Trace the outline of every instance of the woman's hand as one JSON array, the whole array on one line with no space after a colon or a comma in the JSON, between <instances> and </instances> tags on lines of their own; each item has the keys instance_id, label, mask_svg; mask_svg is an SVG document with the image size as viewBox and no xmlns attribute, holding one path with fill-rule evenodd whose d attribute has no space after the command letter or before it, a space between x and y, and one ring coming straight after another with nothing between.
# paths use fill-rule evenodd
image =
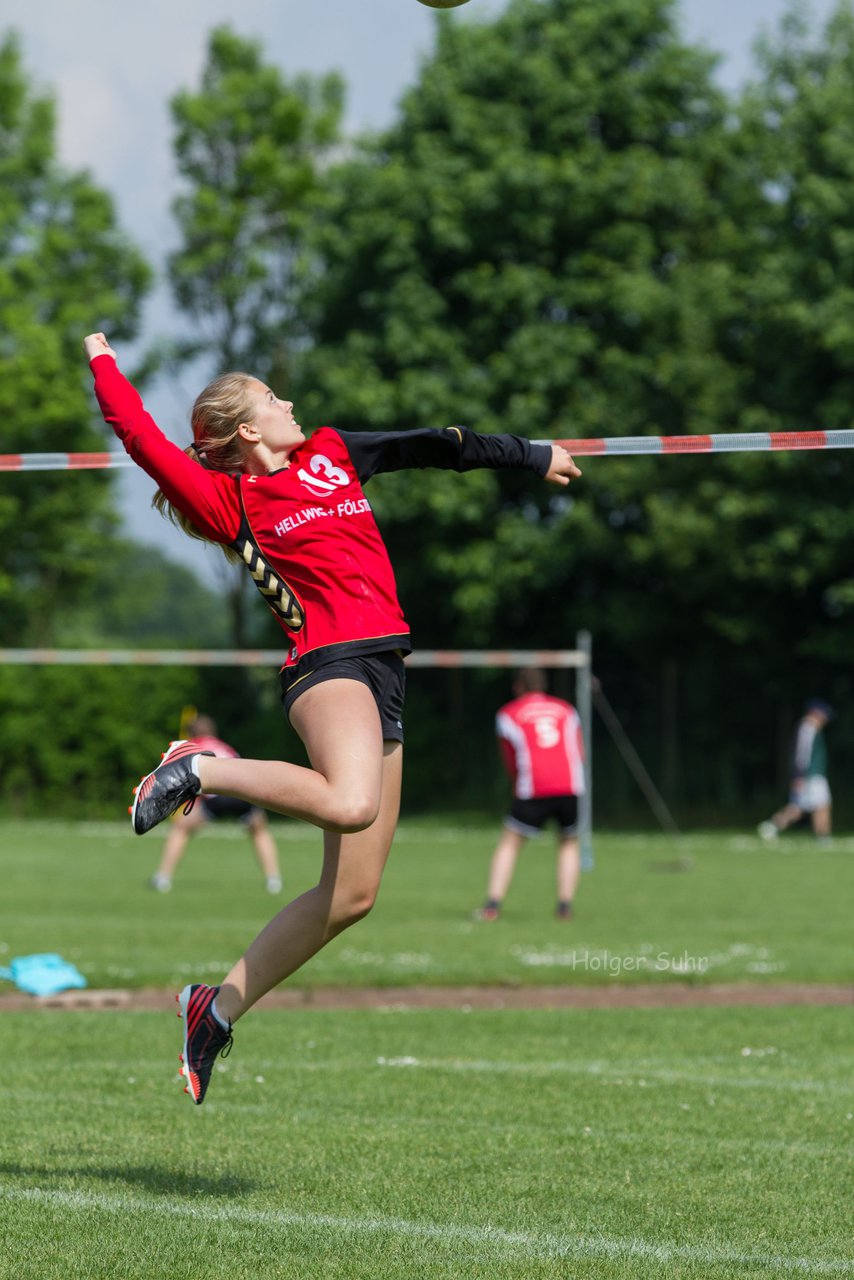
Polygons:
<instances>
[{"instance_id":1,"label":"woman's hand","mask_svg":"<svg viewBox=\"0 0 854 1280\"><path fill-rule=\"evenodd\" d=\"M84 340L83 345L87 360L91 362L96 356L106 354L117 360L116 352L111 348L106 337L103 333L96 333L88 335Z\"/></svg>"},{"instance_id":2,"label":"woman's hand","mask_svg":"<svg viewBox=\"0 0 854 1280\"><path fill-rule=\"evenodd\" d=\"M570 480L581 476L582 472L576 465L568 451L561 445L553 444L551 464L545 478L549 482L565 486L569 484Z\"/></svg>"}]
</instances>

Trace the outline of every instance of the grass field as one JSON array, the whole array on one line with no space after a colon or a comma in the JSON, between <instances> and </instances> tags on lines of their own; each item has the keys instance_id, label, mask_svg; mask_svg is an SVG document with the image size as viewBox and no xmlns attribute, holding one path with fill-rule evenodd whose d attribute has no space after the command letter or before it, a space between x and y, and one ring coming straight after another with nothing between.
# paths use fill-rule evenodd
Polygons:
<instances>
[{"instance_id":1,"label":"grass field","mask_svg":"<svg viewBox=\"0 0 854 1280\"><path fill-rule=\"evenodd\" d=\"M603 1280L854 1275L850 1227L852 1114L849 1011L825 1009L572 1012L267 1012L240 1024L233 1054L220 1067L205 1106L194 1109L172 1078L178 1024L153 1013L3 1014L5 1120L0 1141L0 1275L10 1280L205 1277L240 1280L341 1277L374 1280L573 1277Z\"/></svg>"},{"instance_id":2,"label":"grass field","mask_svg":"<svg viewBox=\"0 0 854 1280\"><path fill-rule=\"evenodd\" d=\"M233 1055L219 1063L206 1104L194 1109L176 1081L181 1026L169 1015L145 1012L0 1012L4 1123L0 1128L0 1280L480 1280L560 1278L735 1280L742 1277L853 1276L851 1155L854 1124L851 1009L806 1007L567 1010L406 1010L394 1006L382 1011L261 1010L238 1025ZM843 840L824 850L797 836L771 849L750 836L706 835L674 841L605 835L596 839L597 869L584 876L574 924L553 921L553 847L544 841L520 868L502 921L475 926L469 915L481 898L494 827L404 824L376 912L317 959L300 980L311 984L849 982L854 846ZM0 823L1 963L18 954L55 949L74 961L95 987L174 987L196 977L215 981L273 909L244 839L224 827L192 845L171 895L157 895L144 888L161 842L135 839L121 826L44 823ZM307 827L277 826L288 892L310 885L317 866L317 838Z\"/></svg>"},{"instance_id":3,"label":"grass field","mask_svg":"<svg viewBox=\"0 0 854 1280\"><path fill-rule=\"evenodd\" d=\"M399 984L530 983L846 981L851 979L851 903L854 898L854 840L842 840L825 849L803 836L768 846L752 835L708 834L682 838L600 835L595 842L596 868L583 876L575 920L570 926L553 920L553 843L545 838L523 855L502 921L492 925L475 924L470 917L484 891L496 826L403 823L376 908L367 920L335 941L300 974L299 984ZM144 886L159 857L160 835L138 839L125 824L75 825L0 823L0 868L3 876L0 957L57 950L77 965L94 987L172 986L220 978L276 907L265 891L248 842L237 827L224 824L192 843L169 895L154 894ZM307 825L277 824L286 894L292 895L312 885L319 869L319 836Z\"/></svg>"}]
</instances>

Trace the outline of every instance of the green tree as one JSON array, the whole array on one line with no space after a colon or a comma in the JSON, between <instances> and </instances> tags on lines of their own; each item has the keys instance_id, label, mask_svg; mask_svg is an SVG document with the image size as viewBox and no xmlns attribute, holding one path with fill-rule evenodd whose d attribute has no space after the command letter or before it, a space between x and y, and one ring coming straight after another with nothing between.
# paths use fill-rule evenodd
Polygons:
<instances>
[{"instance_id":1,"label":"green tree","mask_svg":"<svg viewBox=\"0 0 854 1280\"><path fill-rule=\"evenodd\" d=\"M682 699L707 720L706 755L725 729L711 695L721 690L720 705L736 728L725 754L732 774L747 794L777 756L782 791L793 726L804 698L819 691L845 705L850 685L850 655L854 637L854 586L849 555L854 532L852 480L845 453L819 452L729 458L713 464L679 462L694 489L673 502L669 493L653 495L655 514L642 544L651 564L672 572L684 626L672 625L661 636L671 653L681 644L699 671L710 673L705 706L686 686ZM733 305L730 323L717 332L718 351L740 372L740 392L730 428L747 431L831 430L851 426L854 397L854 248L850 215L854 196L854 13L842 2L822 31L795 9L759 47L759 73L738 102L727 168L727 200L743 210L740 242L733 248ZM834 729L837 767L854 748L854 738L843 717ZM777 753L757 728L770 739L778 725Z\"/></svg>"},{"instance_id":2,"label":"green tree","mask_svg":"<svg viewBox=\"0 0 854 1280\"><path fill-rule=\"evenodd\" d=\"M281 209L271 164L236 164L264 134L261 119L217 160L214 146L232 118L246 122L258 100L238 73L213 76L213 97L198 94L192 191L183 208L186 246L172 268L198 289L185 295L189 315L213 318L197 347L231 365L253 352L251 368L293 393L305 425L325 420L349 429L465 424L540 438L647 433L674 434L848 425L851 165L851 14L845 5L818 38L791 18L765 51L761 77L741 102L730 101L713 83L714 58L679 38L673 0L512 0L498 20L474 25L442 17L436 46L389 132L364 143L299 191L282 239L266 246L261 216L250 257L241 236L258 210ZM680 760L685 802L753 800L769 771L766 726L776 702L842 679L854 590L846 562L849 522L841 460L830 455L683 459L589 460L569 494L511 474L393 476L372 486L419 645L567 645L581 625L596 634L597 665L644 756L656 762L662 701L668 722L690 724L690 740L665 747L673 783ZM262 72L259 53L223 32L224 51ZM227 57L212 44L210 73Z\"/></svg>"},{"instance_id":3,"label":"green tree","mask_svg":"<svg viewBox=\"0 0 854 1280\"><path fill-rule=\"evenodd\" d=\"M400 122L357 159L335 171L332 209L322 228L323 271L313 289L317 343L307 356L298 382L311 417L322 412L342 427L440 425L461 421L485 431L504 430L535 438L712 430L738 405L740 373L720 352L717 334L731 313L730 245L741 233L719 192L726 165L726 102L712 81L713 58L679 41L670 0L617 0L606 8L590 0L515 0L493 24L440 23L437 50L403 104ZM670 602L649 586L659 567L647 567L650 496L663 484L659 464L590 463L579 501L517 477L477 475L458 485L446 478L397 478L382 489L382 503L410 611L423 642L518 642L536 633L539 643L565 643L582 620L628 643L658 628ZM627 592L627 607L614 617L610 587L618 579Z\"/></svg>"},{"instance_id":4,"label":"green tree","mask_svg":"<svg viewBox=\"0 0 854 1280\"><path fill-rule=\"evenodd\" d=\"M319 189L323 169L338 140L343 90L339 76L298 76L289 82L276 67L264 62L260 43L242 38L223 25L212 32L199 90L180 92L172 101L177 166L185 187L173 205L182 244L169 260L169 276L177 305L194 323L193 335L169 346L166 359L179 364L192 360L213 372L244 368L269 382L286 383L293 351L306 334L295 300L311 204ZM246 645L262 607L242 567L226 573L232 643Z\"/></svg>"},{"instance_id":5,"label":"green tree","mask_svg":"<svg viewBox=\"0 0 854 1280\"><path fill-rule=\"evenodd\" d=\"M132 338L150 274L144 261L119 229L111 199L84 173L68 173L55 160L55 108L50 96L34 90L23 67L16 38L9 34L0 44L0 360L0 436L3 452L82 451L104 448L104 435L93 414L80 343L85 334L100 326L120 338ZM57 605L69 602L96 577L115 523L109 475L92 473L67 474L6 475L0 493L0 639L7 645L54 642Z\"/></svg>"},{"instance_id":6,"label":"green tree","mask_svg":"<svg viewBox=\"0 0 854 1280\"><path fill-rule=\"evenodd\" d=\"M744 350L751 371L747 415L776 430L850 428L854 403L854 238L850 215L854 202L854 10L845 0L819 33L799 10L790 11L778 33L759 45L761 76L746 92L741 107L742 149L763 195L762 213L754 232L754 264L746 300ZM844 454L825 453L780 459L761 495L751 493L746 519L763 514L772 526L742 568L749 584L792 604L786 630L794 656L808 665L819 658L847 664L854 639L854 583L849 552L854 532L854 484Z\"/></svg>"},{"instance_id":7,"label":"green tree","mask_svg":"<svg viewBox=\"0 0 854 1280\"><path fill-rule=\"evenodd\" d=\"M193 571L169 559L155 547L113 539L109 556L101 565L97 581L75 601L73 608L58 607L60 632L66 646L76 648L227 648L229 641L227 620L218 594L204 585Z\"/></svg>"},{"instance_id":8,"label":"green tree","mask_svg":"<svg viewBox=\"0 0 854 1280\"><path fill-rule=\"evenodd\" d=\"M815 415L814 397L828 368L826 294L840 254L847 254L850 193L844 184L822 205L810 174L817 156L847 176L850 131L848 18L839 17L830 34L836 50L801 50L792 34L741 117L712 81L714 59L679 39L672 0L512 0L503 16L488 25L441 21L437 46L391 130L330 176L331 196L319 237L322 268L309 296L316 340L299 370L300 410L347 428L466 424L535 437L697 433L837 424L849 398L842 368L847 276L833 306L836 414ZM673 658L682 662L681 718L690 723L697 766L714 754L720 777L696 766L694 777L726 799L748 792L768 755L764 726L774 701L789 693L798 658L829 643L829 613L854 599L848 579L834 585L832 559L847 541L849 519L838 510L817 512L836 458L815 464L791 458L588 460L584 480L565 496L515 476L397 477L376 486L406 605L420 644L568 644L581 624L596 634L600 671L613 676L642 742L656 742L660 682L675 688ZM833 212L833 251L798 229L804 200L823 223Z\"/></svg>"},{"instance_id":9,"label":"green tree","mask_svg":"<svg viewBox=\"0 0 854 1280\"><path fill-rule=\"evenodd\" d=\"M287 370L290 348L305 333L295 306L295 289L311 198L318 189L322 169L338 139L343 90L339 76L285 78L276 67L264 62L260 45L221 26L212 32L199 90L180 92L172 101L177 166L185 186L173 205L182 243L169 262L170 279L177 303L198 329L178 350L178 357L206 355L217 371L246 367L265 379Z\"/></svg>"}]
</instances>

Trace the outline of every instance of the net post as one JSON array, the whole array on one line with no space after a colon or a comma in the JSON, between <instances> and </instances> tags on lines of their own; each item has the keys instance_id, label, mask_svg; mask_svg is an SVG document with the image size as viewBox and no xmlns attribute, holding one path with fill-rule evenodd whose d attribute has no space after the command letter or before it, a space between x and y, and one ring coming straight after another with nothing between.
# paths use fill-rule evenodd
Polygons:
<instances>
[{"instance_id":1,"label":"net post","mask_svg":"<svg viewBox=\"0 0 854 1280\"><path fill-rule=\"evenodd\" d=\"M576 635L576 648L583 657L576 670L576 704L581 724L585 756L585 790L579 798L578 821L581 864L583 869L590 870L595 866L592 843L592 638L590 631L582 630Z\"/></svg>"}]
</instances>

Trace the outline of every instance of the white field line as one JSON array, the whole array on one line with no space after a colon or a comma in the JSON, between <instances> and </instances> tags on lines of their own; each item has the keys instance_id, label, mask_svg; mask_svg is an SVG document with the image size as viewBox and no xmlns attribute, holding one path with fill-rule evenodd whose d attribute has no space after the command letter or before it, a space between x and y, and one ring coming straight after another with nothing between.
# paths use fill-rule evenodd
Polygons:
<instances>
[{"instance_id":1,"label":"white field line","mask_svg":"<svg viewBox=\"0 0 854 1280\"><path fill-rule=\"evenodd\" d=\"M244 1207L190 1204L135 1196L126 1200L92 1193L16 1187L0 1184L0 1198L10 1201L21 1201L85 1212L96 1210L122 1216L145 1214L195 1220L205 1224L256 1225L271 1230L324 1230L350 1235L388 1235L428 1241L451 1246L461 1244L508 1255L520 1255L536 1259L648 1259L664 1264L679 1260L711 1266L720 1265L758 1266L805 1275L854 1275L854 1258L791 1257L742 1251L726 1247L654 1242L638 1237L613 1237L587 1234L571 1235L510 1231L497 1227L421 1222L391 1217L346 1217L341 1215L248 1209Z\"/></svg>"},{"instance_id":2,"label":"white field line","mask_svg":"<svg viewBox=\"0 0 854 1280\"><path fill-rule=\"evenodd\" d=\"M680 1085L686 1088L748 1089L821 1094L854 1099L854 1088L848 1080L832 1081L738 1077L727 1075L700 1074L687 1065L684 1071L646 1067L641 1071L616 1066L607 1068L596 1062L513 1063L478 1060L428 1060L406 1056L388 1058L369 1064L338 1060L292 1061L286 1070L310 1074L349 1075L354 1069L363 1070L370 1065L386 1070L493 1075L513 1075L540 1078L563 1075L586 1076L617 1087L644 1089ZM269 1073L270 1080L283 1070L281 1059L257 1058L243 1069L248 1079L259 1073ZM123 1071L128 1064L98 1058L75 1060L75 1070ZM150 1058L136 1061L134 1074L139 1078L146 1070L158 1070ZM237 1069L236 1065L217 1063L217 1070L225 1074Z\"/></svg>"},{"instance_id":3,"label":"white field line","mask_svg":"<svg viewBox=\"0 0 854 1280\"><path fill-rule=\"evenodd\" d=\"M585 1075L600 1079L604 1082L642 1088L658 1085L683 1084L687 1086L711 1086L719 1088L748 1088L821 1093L854 1097L854 1090L849 1080L836 1082L828 1081L739 1077L727 1075L699 1074L689 1066L683 1071L650 1067L638 1072L635 1065L629 1070L594 1062L542 1062L533 1064L476 1060L432 1060L403 1057L382 1059L377 1064L384 1068L487 1074L514 1074L540 1076L555 1074ZM330 1064L307 1064L305 1070L328 1069Z\"/></svg>"}]
</instances>

